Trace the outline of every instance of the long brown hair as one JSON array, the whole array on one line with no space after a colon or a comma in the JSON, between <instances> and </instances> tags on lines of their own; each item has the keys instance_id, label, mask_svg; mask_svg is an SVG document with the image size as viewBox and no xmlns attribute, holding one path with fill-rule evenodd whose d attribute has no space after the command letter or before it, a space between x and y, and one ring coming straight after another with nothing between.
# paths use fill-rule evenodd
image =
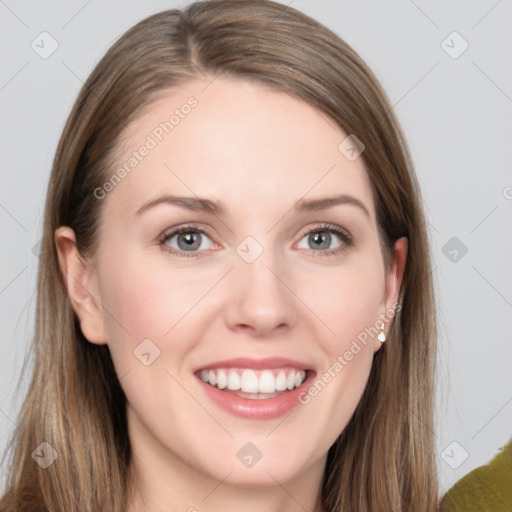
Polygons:
<instances>
[{"instance_id":1,"label":"long brown hair","mask_svg":"<svg viewBox=\"0 0 512 512\"><path fill-rule=\"evenodd\" d=\"M393 242L404 235L408 238L408 255L400 293L401 309L395 317L383 348L376 353L368 384L353 417L328 452L321 495L324 512L402 511L427 512L439 509L433 437L433 381L437 334L429 246L419 187L406 144L387 97L375 77L354 50L324 26L292 8L267 0L216 0L193 3L182 11L173 9L147 17L124 34L101 59L82 88L66 124L56 152L46 200L44 230L38 276L33 377L10 446L11 470L0 508L3 512L61 511L72 512L121 512L126 508L129 489L130 449L126 418L126 400L107 347L89 343L82 334L60 273L53 233L60 225L70 226L75 232L80 253L92 254L96 247L101 202L92 193L113 173L122 130L160 93L197 78L211 80L219 76L254 81L301 98L327 115L348 134L355 134L366 148L362 156L372 185L384 258L388 261ZM42 442L48 443L58 455L57 461L44 470L31 455Z\"/></svg>"}]
</instances>

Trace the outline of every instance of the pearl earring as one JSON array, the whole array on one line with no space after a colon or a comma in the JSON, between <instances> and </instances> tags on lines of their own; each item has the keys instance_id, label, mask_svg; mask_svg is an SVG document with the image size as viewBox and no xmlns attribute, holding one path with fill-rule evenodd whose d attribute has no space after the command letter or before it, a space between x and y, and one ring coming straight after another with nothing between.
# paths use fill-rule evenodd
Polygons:
<instances>
[{"instance_id":1,"label":"pearl earring","mask_svg":"<svg viewBox=\"0 0 512 512\"><path fill-rule=\"evenodd\" d=\"M379 334L378 336L378 340L383 343L386 341L386 337L384 331L384 322L382 325L382 330Z\"/></svg>"}]
</instances>

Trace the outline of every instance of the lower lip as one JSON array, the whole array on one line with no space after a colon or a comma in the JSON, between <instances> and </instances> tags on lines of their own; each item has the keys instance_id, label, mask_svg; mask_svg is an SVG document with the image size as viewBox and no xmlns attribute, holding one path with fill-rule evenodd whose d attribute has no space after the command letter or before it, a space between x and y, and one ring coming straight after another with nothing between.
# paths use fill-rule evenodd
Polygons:
<instances>
[{"instance_id":1,"label":"lower lip","mask_svg":"<svg viewBox=\"0 0 512 512\"><path fill-rule=\"evenodd\" d=\"M278 418L288 413L295 407L300 404L299 399L299 395L309 387L311 382L314 378L314 372L308 372L305 381L298 387L288 391L276 397L265 399L253 399L243 398L231 393L220 390L216 387L207 384L197 377L199 382L209 398L218 406L228 412L236 416L248 419L266 420Z\"/></svg>"}]
</instances>

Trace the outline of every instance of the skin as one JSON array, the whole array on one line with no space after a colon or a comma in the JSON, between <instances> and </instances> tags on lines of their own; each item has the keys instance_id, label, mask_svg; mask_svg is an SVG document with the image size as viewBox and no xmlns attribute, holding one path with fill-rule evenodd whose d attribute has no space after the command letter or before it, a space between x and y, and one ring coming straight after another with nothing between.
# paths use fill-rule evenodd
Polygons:
<instances>
[{"instance_id":1,"label":"skin","mask_svg":"<svg viewBox=\"0 0 512 512\"><path fill-rule=\"evenodd\" d=\"M337 148L347 135L312 106L290 95L247 82L217 78L206 88L207 82L191 82L169 92L147 108L125 133L119 167L171 113L193 95L199 104L103 199L99 248L88 260L77 254L73 230L61 226L55 235L62 271L84 335L93 344L108 344L128 402L128 418L134 469L140 477L140 488L129 506L129 512L176 510L236 511L242 503L245 512L317 510L326 453L351 418L366 385L374 354L382 345L375 335L309 404L295 407L290 415L273 420L249 420L235 417L214 405L205 395L193 370L216 360L237 357L291 357L309 363L319 376L348 350L359 333L376 322L396 302L406 261L407 239L396 241L389 268L384 267L369 179L361 157L350 162ZM157 239L164 231L191 223L207 232L198 251L202 257L181 257L164 249ZM165 193L222 200L228 209L225 218L164 203L137 215L139 207ZM294 213L292 209L297 200L332 196L346 193L362 201L370 215L350 203L314 212ZM354 242L349 247L333 232L329 247L346 249L326 256L311 240L321 222L339 226L350 233ZM134 356L134 349L148 337L160 349L160 356L147 367ZM247 263L235 250L249 234L264 250L253 263ZM251 469L243 466L236 454L247 442L254 443L263 456ZM176 236L166 245L180 252Z\"/></svg>"}]
</instances>

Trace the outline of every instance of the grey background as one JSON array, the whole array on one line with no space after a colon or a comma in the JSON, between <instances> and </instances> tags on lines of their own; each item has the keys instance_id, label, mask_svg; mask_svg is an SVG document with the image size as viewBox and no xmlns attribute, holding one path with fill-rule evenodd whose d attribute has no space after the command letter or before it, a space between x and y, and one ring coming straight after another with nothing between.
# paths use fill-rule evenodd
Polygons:
<instances>
[{"instance_id":1,"label":"grey background","mask_svg":"<svg viewBox=\"0 0 512 512\"><path fill-rule=\"evenodd\" d=\"M329 0L318 2L295 0L287 3L327 25L356 49L376 73L390 97L410 145L424 197L434 252L433 270L439 299L440 345L436 439L442 491L466 473L489 460L512 435L512 172L512 68L510 64L512 40L512 2L491 0L453 2L410 0L348 2ZM16 401L14 395L32 331L37 261L36 245L40 237L45 189L58 139L81 84L113 41L141 18L167 8L182 7L186 2L164 1L47 1L43 3L0 0L1 67L0 72L1 145L0 206L1 265L0 280L1 344L0 369L0 447L2 451L13 428L26 384L22 383ZM32 49L45 30L58 42L58 49L45 60ZM465 46L455 31L470 45L465 52L453 59Z\"/></svg>"}]
</instances>

